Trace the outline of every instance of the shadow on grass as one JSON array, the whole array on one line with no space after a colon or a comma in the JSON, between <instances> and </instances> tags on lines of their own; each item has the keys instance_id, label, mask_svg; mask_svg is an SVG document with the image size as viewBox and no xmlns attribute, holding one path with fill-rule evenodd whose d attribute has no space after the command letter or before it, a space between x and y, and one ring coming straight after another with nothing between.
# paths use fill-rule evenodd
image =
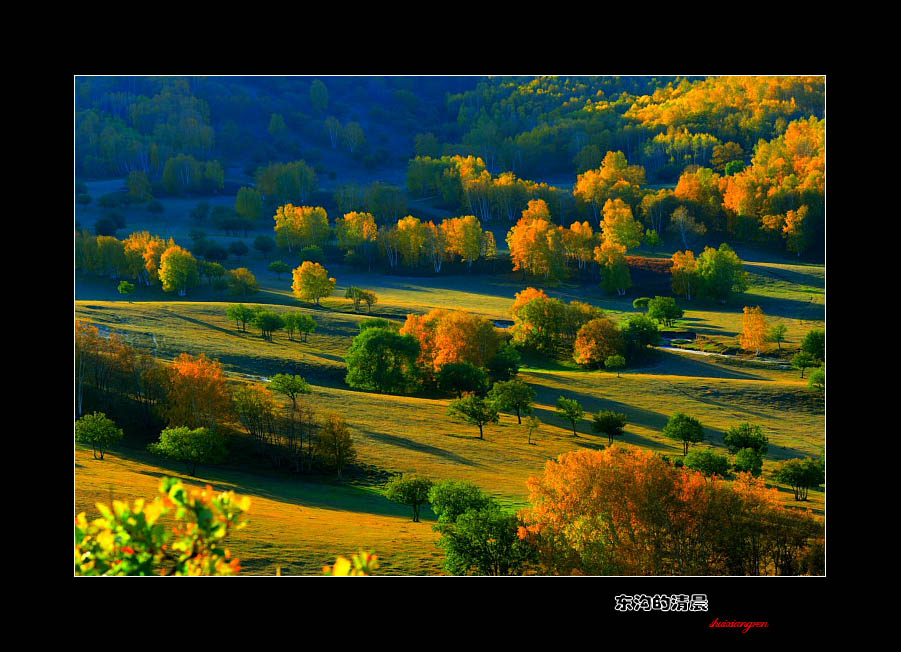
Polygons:
<instances>
[{"instance_id":1,"label":"shadow on grass","mask_svg":"<svg viewBox=\"0 0 901 652\"><path fill-rule=\"evenodd\" d=\"M684 354L666 351L657 351L661 356L657 364L647 367L654 372L665 375L736 380L752 380L772 382L770 378L745 371L738 371L732 368L727 369L720 365L704 359L701 355L688 353Z\"/></svg>"},{"instance_id":2,"label":"shadow on grass","mask_svg":"<svg viewBox=\"0 0 901 652\"><path fill-rule=\"evenodd\" d=\"M473 467L482 466L479 463L447 450L403 437L378 432L368 431L364 431L366 435L375 440L380 442L439 457L455 463ZM469 439L478 439L478 437L469 437Z\"/></svg>"}]
</instances>

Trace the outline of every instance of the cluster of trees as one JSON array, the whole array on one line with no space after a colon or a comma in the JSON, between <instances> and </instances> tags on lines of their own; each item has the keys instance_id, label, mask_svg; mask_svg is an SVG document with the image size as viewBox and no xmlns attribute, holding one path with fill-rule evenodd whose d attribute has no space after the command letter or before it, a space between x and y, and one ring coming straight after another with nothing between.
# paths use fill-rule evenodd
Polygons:
<instances>
[{"instance_id":1,"label":"cluster of trees","mask_svg":"<svg viewBox=\"0 0 901 652\"><path fill-rule=\"evenodd\" d=\"M196 259L193 253L175 244L173 239L165 240L148 232L134 232L122 241L110 236L93 236L85 231L75 231L75 269L99 275L106 276L114 280L129 279L147 287L160 287L167 292L175 292L180 296L185 296L189 290L200 284L201 278L206 278L211 286L217 289L231 288L233 294L246 295L255 292L259 287L254 275L246 267L228 270L217 262Z\"/></svg>"},{"instance_id":2,"label":"cluster of trees","mask_svg":"<svg viewBox=\"0 0 901 652\"><path fill-rule=\"evenodd\" d=\"M452 208L470 211L483 221L488 222L498 219L512 222L530 201L540 199L555 209L555 214L569 214L573 208L573 198L568 192L550 185L518 178L513 172L505 172L495 177L488 171L484 160L480 157L455 155L436 158L421 155L409 161L407 175L407 188L411 195L419 197L438 196L443 204Z\"/></svg>"},{"instance_id":3,"label":"cluster of trees","mask_svg":"<svg viewBox=\"0 0 901 652\"><path fill-rule=\"evenodd\" d=\"M483 229L480 221L472 215L445 219L437 225L432 221L425 222L411 215L398 219L394 224L378 226L375 217L370 213L351 211L335 221L334 227L330 227L326 211L320 207L287 205L278 207L275 217L276 243L290 251L313 247L323 248L334 239L340 249L344 251L348 262L365 264L370 267L377 258L393 269L399 266L414 268L427 266L437 274L445 261L460 261L471 267L476 260L492 258L497 254L493 232Z\"/></svg>"},{"instance_id":4,"label":"cluster of trees","mask_svg":"<svg viewBox=\"0 0 901 652\"><path fill-rule=\"evenodd\" d=\"M512 379L518 371L519 355L513 347L505 342L489 320L465 312L436 309L424 315L409 314L403 324L382 319L367 319L360 323L361 332L354 340L346 358L348 369L346 380L350 386L382 392L407 393L424 389L462 397L466 392L484 396L488 391L490 382Z\"/></svg>"},{"instance_id":5,"label":"cluster of trees","mask_svg":"<svg viewBox=\"0 0 901 652\"><path fill-rule=\"evenodd\" d=\"M125 398L135 403L139 420L145 423L159 419L166 425L159 434L159 440L149 446L151 451L186 465L187 470L194 475L198 464L218 464L227 458L227 442L233 423L239 423L257 445L259 454L267 456L275 468L289 468L297 472L309 472L316 468L336 470L339 480L343 470L357 458L350 430L341 414L330 412L318 417L312 406L303 403L301 396L311 393L312 388L301 376L276 374L267 385L241 385L233 389L228 386L222 364L201 354L197 357L183 352L167 366L149 353L127 345L114 333L105 338L97 328L76 321L75 360L76 408L80 417L76 425L76 439L90 444L99 457L122 437L122 430L103 413L83 414L84 399L89 390L100 395L93 403L110 404L109 397ZM286 406L281 405L276 396L290 400Z\"/></svg>"},{"instance_id":6,"label":"cluster of trees","mask_svg":"<svg viewBox=\"0 0 901 652\"><path fill-rule=\"evenodd\" d=\"M227 306L226 316L236 321L236 329L239 324L244 333L248 324L260 329L262 338L271 340L274 332L282 330L286 331L290 340L294 340L294 333L301 333L305 343L309 334L315 332L317 323L312 316L292 311L284 313L278 313L261 305L249 306L240 303Z\"/></svg>"},{"instance_id":7,"label":"cluster of trees","mask_svg":"<svg viewBox=\"0 0 901 652\"><path fill-rule=\"evenodd\" d=\"M194 96L186 79L162 78L146 84L146 94L135 89L115 89L105 92L96 87L105 84L116 86L116 81L76 79L75 156L76 174L94 177L125 176L136 169L158 180L169 161L188 156L206 160L212 152L215 142L215 132L210 123L210 109L208 103Z\"/></svg>"},{"instance_id":8,"label":"cluster of trees","mask_svg":"<svg viewBox=\"0 0 901 652\"><path fill-rule=\"evenodd\" d=\"M310 401L304 402L302 396L311 394L312 388L304 379L297 375L278 374L272 378L268 386L257 384L244 385L235 390L233 397L235 413L243 427L251 436L260 454L266 456L275 468L286 468L298 473L310 473L316 465L335 470L340 482L343 470L357 459L357 452L348 426L343 416L336 412L328 412L319 417ZM286 405L279 405L275 395L286 397L290 402Z\"/></svg>"},{"instance_id":9,"label":"cluster of trees","mask_svg":"<svg viewBox=\"0 0 901 652\"><path fill-rule=\"evenodd\" d=\"M548 463L543 476L528 479L531 507L519 513L524 523L519 535L537 550L539 571L546 574L626 575L780 575L821 574L823 570L823 526L809 513L782 507L777 489L767 489L762 479L743 473L732 483L675 465L651 451L614 446L598 451L583 450L565 454Z\"/></svg>"},{"instance_id":10,"label":"cluster of trees","mask_svg":"<svg viewBox=\"0 0 901 652\"><path fill-rule=\"evenodd\" d=\"M544 291L530 287L517 294L511 310L514 322L511 332L514 343L548 356L571 355L578 363L590 366L607 366L612 369L621 369L626 362L641 359L646 355L648 347L656 345L659 340L659 331L656 321L643 314L633 314L622 328L605 316L602 309L577 301L565 304L562 300L548 297Z\"/></svg>"}]
</instances>

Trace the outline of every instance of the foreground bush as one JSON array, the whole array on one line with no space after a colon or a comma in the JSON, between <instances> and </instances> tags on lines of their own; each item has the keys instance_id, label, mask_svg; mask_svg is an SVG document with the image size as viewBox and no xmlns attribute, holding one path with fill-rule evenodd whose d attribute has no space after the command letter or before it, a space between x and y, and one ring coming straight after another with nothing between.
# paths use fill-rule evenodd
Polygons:
<instances>
[{"instance_id":1,"label":"foreground bush","mask_svg":"<svg viewBox=\"0 0 901 652\"><path fill-rule=\"evenodd\" d=\"M120 501L113 501L112 509L104 504L96 504L102 516L89 523L84 512L77 515L75 527L75 575L234 575L240 572L240 564L222 544L230 533L243 527L247 523L241 516L250 509L250 498L237 496L232 492L214 494L212 487L188 489L177 479L163 478L160 483L160 495L148 503L139 498L132 506ZM171 512L175 507L175 525L160 523L161 518Z\"/></svg>"}]
</instances>

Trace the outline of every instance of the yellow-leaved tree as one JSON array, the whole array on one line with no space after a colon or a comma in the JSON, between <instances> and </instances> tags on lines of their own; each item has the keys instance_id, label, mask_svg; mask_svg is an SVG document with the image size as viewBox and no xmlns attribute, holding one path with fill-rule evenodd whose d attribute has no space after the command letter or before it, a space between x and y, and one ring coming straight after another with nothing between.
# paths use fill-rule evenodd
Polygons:
<instances>
[{"instance_id":1,"label":"yellow-leaved tree","mask_svg":"<svg viewBox=\"0 0 901 652\"><path fill-rule=\"evenodd\" d=\"M744 306L743 331L740 338L740 343L742 348L749 351L754 351L758 356L766 341L767 323L762 310L759 306L755 308Z\"/></svg>"},{"instance_id":2,"label":"yellow-leaved tree","mask_svg":"<svg viewBox=\"0 0 901 652\"><path fill-rule=\"evenodd\" d=\"M319 306L321 298L330 296L334 291L337 279L329 277L326 269L321 264L308 261L304 261L301 266L293 270L293 278L292 289L296 297L305 301L314 301Z\"/></svg>"}]
</instances>

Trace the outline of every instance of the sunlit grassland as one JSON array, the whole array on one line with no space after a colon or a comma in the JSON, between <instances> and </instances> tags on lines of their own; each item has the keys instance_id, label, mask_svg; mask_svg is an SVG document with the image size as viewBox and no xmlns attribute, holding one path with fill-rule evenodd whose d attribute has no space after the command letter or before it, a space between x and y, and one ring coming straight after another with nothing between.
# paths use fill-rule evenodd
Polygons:
<instances>
[{"instance_id":1,"label":"sunlit grassland","mask_svg":"<svg viewBox=\"0 0 901 652\"><path fill-rule=\"evenodd\" d=\"M243 300L201 285L183 299L141 286L128 300L116 293L113 279L76 275L75 318L124 334L132 344L154 351L165 361L183 352L220 359L233 382L255 381L280 373L300 373L315 386L309 400L317 411L335 410L344 414L352 429L361 462L389 473L416 471L440 479L468 479L512 509L527 504L526 478L541 473L547 461L574 449L606 446L607 440L591 432L591 414L603 408L627 413L628 423L621 445L648 448L676 459L682 447L660 433L670 416L680 410L700 419L708 439L692 448L711 447L724 454L723 434L744 420L762 426L771 443L763 468L768 483L779 488L785 504L824 512L824 492L811 490L807 503L796 503L789 488L773 483L768 476L783 458L822 454L825 424L824 401L795 370L744 364L687 354L658 351L652 359L620 374L581 369L570 360L550 361L527 356L519 376L537 391L536 413L543 423L530 445L514 414L502 414L500 423L485 426L485 440L478 439L478 429L446 414L450 399L386 395L354 390L344 385L345 355L367 312L354 313L351 302L343 299L344 289L352 285L374 290L380 298L372 313L397 319L438 308L465 310L495 320L507 320L515 293L528 286L544 288L553 297L591 302L620 322L636 311L631 305L640 288L621 298L602 295L596 286L565 283L553 287L517 274L405 277L355 271L342 266L328 266L339 287L317 308L292 297L290 274L279 279L264 269L268 261L252 255L245 260L262 285L260 292ZM371 549L381 556L385 573L430 574L439 572L442 556L429 523L412 523L408 508L385 500L380 486L357 486L280 474L201 466L197 480L141 451L122 447L102 461L92 461L90 451L76 450L76 509L94 514L93 502L108 501L111 487L115 498L152 497L160 475L177 475L192 484L206 483L251 495L254 501L249 527L235 534L232 548L249 573L317 573L337 555ZM690 330L733 347L742 328L742 305L761 305L770 323L784 322L788 328L786 347L793 350L810 329L824 325L823 266L748 262L751 288L727 306L705 300L679 301L686 314L673 328ZM249 324L246 332L226 317L227 304L239 302L313 314L319 326L306 342L290 341L283 331L266 340ZM554 409L559 395L578 399L587 411L576 438Z\"/></svg>"},{"instance_id":2,"label":"sunlit grassland","mask_svg":"<svg viewBox=\"0 0 901 652\"><path fill-rule=\"evenodd\" d=\"M230 490L252 497L247 526L230 536L227 545L233 554L241 560L244 574L275 574L278 567L283 574L320 574L323 565L333 563L337 555L349 556L361 550L374 551L381 557L379 574L440 574L441 551L432 543L438 536L431 528L426 509L423 522L413 523L410 508L389 501L374 491L346 485L303 482L287 476L266 477L243 472L200 466L197 478L185 475L182 467L170 465L145 453L129 450L108 452L103 460L94 460L90 449L79 445L75 452L75 513L85 511L89 518L100 517L95 504L119 500L150 499L158 494L159 478L164 476L181 478L188 486L212 485L218 492Z\"/></svg>"}]
</instances>

